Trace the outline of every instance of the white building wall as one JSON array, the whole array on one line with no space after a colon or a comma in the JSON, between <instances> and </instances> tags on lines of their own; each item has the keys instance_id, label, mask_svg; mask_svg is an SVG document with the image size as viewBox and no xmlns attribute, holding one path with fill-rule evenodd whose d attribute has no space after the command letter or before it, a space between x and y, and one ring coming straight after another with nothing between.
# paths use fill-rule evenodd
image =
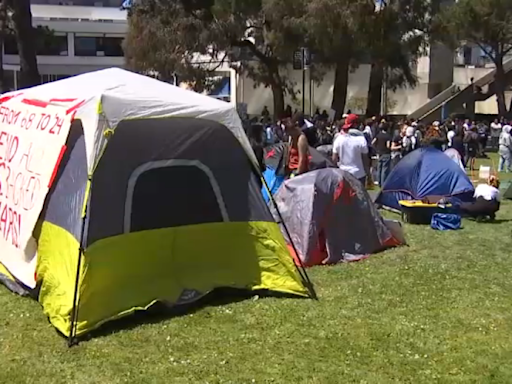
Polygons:
<instances>
[{"instance_id":1,"label":"white building wall","mask_svg":"<svg viewBox=\"0 0 512 384\"><path fill-rule=\"evenodd\" d=\"M389 106L395 106L387 113L398 114L406 114L415 110L427 100L427 90L428 72L421 71L425 68L419 65L417 71L420 82L417 88L400 89L395 92L388 91ZM262 86L254 87L254 82L245 76L241 76L238 84L241 89L239 102L247 104L249 114L259 114L265 105L272 111L273 107L273 101L271 89ZM309 81L306 85L306 114L317 109L329 111L331 106L334 80L334 70L327 70L320 84L313 84L312 97L314 103L310 104ZM347 93L347 108L361 103L356 102L367 97L370 69L370 65L361 65L359 68L349 74L349 83ZM301 93L302 83L302 72L288 67L285 71L287 77L294 83L299 99L295 101L288 95L285 102L295 109L301 109L302 105ZM365 111L356 111L352 112L363 113Z\"/></svg>"},{"instance_id":2,"label":"white building wall","mask_svg":"<svg viewBox=\"0 0 512 384\"><path fill-rule=\"evenodd\" d=\"M387 113L405 115L412 113L428 101L428 90L430 61L427 56L419 60L416 66L416 72L419 83L415 88L400 89L395 92L388 91L389 104L393 107ZM247 104L249 115L259 114L265 105L273 112L273 101L271 89L263 86L255 87L252 80L242 75L238 81L238 102ZM351 99L357 98L362 99L367 97L370 69L370 65L362 65L350 74L347 95L347 108L351 107ZM328 70L325 75L322 82L313 86L313 103L311 108L312 112L317 108L329 111L331 105L334 80L334 70ZM471 78L478 79L493 70L493 68L461 67L455 67L453 71L453 83L463 88L471 83ZM295 103L288 94L285 102L295 109L301 110L302 106L301 94L302 82L302 73L289 67L284 72L294 84L299 98ZM476 114L497 114L496 98L494 96L485 101L476 103ZM308 81L306 87L306 113L310 113L310 103ZM352 112L363 113L365 111L356 111ZM511 96L507 94L509 100Z\"/></svg>"}]
</instances>

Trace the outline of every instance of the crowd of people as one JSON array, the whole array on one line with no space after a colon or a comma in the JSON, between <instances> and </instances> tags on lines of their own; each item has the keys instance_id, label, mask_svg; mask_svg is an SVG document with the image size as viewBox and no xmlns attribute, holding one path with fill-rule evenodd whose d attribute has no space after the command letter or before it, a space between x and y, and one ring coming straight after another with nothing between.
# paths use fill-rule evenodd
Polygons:
<instances>
[{"instance_id":1,"label":"crowd of people","mask_svg":"<svg viewBox=\"0 0 512 384\"><path fill-rule=\"evenodd\" d=\"M485 158L488 145L499 154L498 172L512 172L512 125L503 119L496 119L490 124L463 119L449 119L443 122L436 121L428 125L416 120L395 120L385 117L375 117L363 119L349 111L338 121L329 121L329 116L325 110L321 114L318 109L310 119L297 112L291 115L291 108L287 107L285 117L276 122L271 123L269 110L265 107L260 122L251 125L248 133L252 143L264 169L262 147L280 142L290 142L289 168L292 173L302 173L308 171L307 152L310 146L316 148L333 159L340 168L349 172L366 185L383 185L394 166L411 151L423 146L431 146L441 150L454 149L458 155L462 166L474 171L476 158Z\"/></svg>"}]
</instances>

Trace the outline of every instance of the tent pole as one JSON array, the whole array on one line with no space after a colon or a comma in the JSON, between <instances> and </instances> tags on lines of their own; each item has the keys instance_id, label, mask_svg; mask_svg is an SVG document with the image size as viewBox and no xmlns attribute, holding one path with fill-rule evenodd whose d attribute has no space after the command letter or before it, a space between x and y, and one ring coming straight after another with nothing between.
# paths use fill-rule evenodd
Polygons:
<instances>
[{"instance_id":1,"label":"tent pole","mask_svg":"<svg viewBox=\"0 0 512 384\"><path fill-rule=\"evenodd\" d=\"M261 178L267 189L267 193L268 193L273 206L277 213L292 247L297 257L296 258L301 266L298 267L296 266L304 282L308 289L311 296L314 300L319 300L316 292L298 252L290 233L281 213L273 196L270 191L266 182L262 176Z\"/></svg>"},{"instance_id":2,"label":"tent pole","mask_svg":"<svg viewBox=\"0 0 512 384\"><path fill-rule=\"evenodd\" d=\"M87 214L88 203L86 203L84 214L82 220L80 240L78 252L78 257L74 291L73 298L73 305L71 315L71 320L70 333L68 339L68 347L76 346L76 337L78 314L78 300L79 302L78 294L82 257L84 249L83 244L85 232L85 226L86 222ZM89 187L90 189L92 186L92 182Z\"/></svg>"},{"instance_id":3,"label":"tent pole","mask_svg":"<svg viewBox=\"0 0 512 384\"><path fill-rule=\"evenodd\" d=\"M294 263L304 283L308 289L310 296L315 300L319 300L313 285L307 273L304 265L298 254L297 249L292 239L289 231L275 200L267 183L262 174L258 171L253 163L253 169L260 178L266 189L273 206L277 213L279 217L280 221L284 228L287 236L296 255L299 262L300 266L298 266Z\"/></svg>"}]
</instances>

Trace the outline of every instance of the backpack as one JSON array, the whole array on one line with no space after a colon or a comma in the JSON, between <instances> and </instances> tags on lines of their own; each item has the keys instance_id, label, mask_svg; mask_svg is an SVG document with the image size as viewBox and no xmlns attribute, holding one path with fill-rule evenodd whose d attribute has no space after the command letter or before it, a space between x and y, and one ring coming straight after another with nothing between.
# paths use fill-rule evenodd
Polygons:
<instances>
[{"instance_id":1,"label":"backpack","mask_svg":"<svg viewBox=\"0 0 512 384\"><path fill-rule=\"evenodd\" d=\"M461 216L454 214L440 213L436 213L432 215L431 224L431 228L435 230L445 231L450 230L457 230L462 228L462 223Z\"/></svg>"},{"instance_id":2,"label":"backpack","mask_svg":"<svg viewBox=\"0 0 512 384\"><path fill-rule=\"evenodd\" d=\"M485 125L481 124L480 123L477 127L477 131L480 136L485 136L487 133L487 127Z\"/></svg>"},{"instance_id":3,"label":"backpack","mask_svg":"<svg viewBox=\"0 0 512 384\"><path fill-rule=\"evenodd\" d=\"M402 151L404 156L413 151L416 149L416 138L414 137L404 137L402 145L403 150Z\"/></svg>"}]
</instances>

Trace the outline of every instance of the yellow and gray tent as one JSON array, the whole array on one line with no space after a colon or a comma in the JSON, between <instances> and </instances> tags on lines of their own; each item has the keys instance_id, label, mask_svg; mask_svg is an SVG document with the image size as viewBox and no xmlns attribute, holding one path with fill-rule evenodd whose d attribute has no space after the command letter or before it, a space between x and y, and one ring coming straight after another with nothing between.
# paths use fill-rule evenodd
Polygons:
<instances>
[{"instance_id":1,"label":"yellow and gray tent","mask_svg":"<svg viewBox=\"0 0 512 384\"><path fill-rule=\"evenodd\" d=\"M70 339L88 332L106 322L149 307L158 301L178 305L194 301L218 287L231 287L250 290L267 290L308 297L304 274L295 267L283 237L260 193L254 156L235 110L232 105L120 69L107 69L24 90L23 96L65 105L72 101L78 107L54 184L49 192L34 235L38 245L37 279L38 298L51 323ZM16 279L3 269L3 280L12 284Z\"/></svg>"}]
</instances>

